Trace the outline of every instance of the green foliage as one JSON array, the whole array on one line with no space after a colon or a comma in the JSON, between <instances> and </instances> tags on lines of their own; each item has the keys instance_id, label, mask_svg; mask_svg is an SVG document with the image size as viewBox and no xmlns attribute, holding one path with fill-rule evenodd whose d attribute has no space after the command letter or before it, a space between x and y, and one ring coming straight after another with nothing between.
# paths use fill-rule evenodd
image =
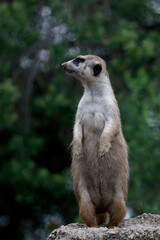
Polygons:
<instances>
[{"instance_id":1,"label":"green foliage","mask_svg":"<svg viewBox=\"0 0 160 240\"><path fill-rule=\"evenodd\" d=\"M15 111L14 107L15 103L18 98L19 94L17 89L16 88L12 83L10 79L5 79L4 82L0 83L0 107L1 111L0 126L0 130L5 129L11 128L12 126L16 121L18 117L17 113Z\"/></svg>"},{"instance_id":2,"label":"green foliage","mask_svg":"<svg viewBox=\"0 0 160 240\"><path fill-rule=\"evenodd\" d=\"M78 0L74 1L55 0L46 2L34 0L13 0L0 3L0 134L1 138L0 145L0 187L2 194L0 201L0 236L6 239L31 239L40 238L37 232L41 228L49 231L63 223L74 221L79 221L77 204L73 191L70 170L70 151L69 147L72 136L72 129L77 103L82 93L80 85L77 81L68 79L61 71L60 67L61 63L74 57L78 54L97 54L106 60L112 84L120 107L123 129L129 148L130 176L128 206L132 208L135 215L145 212L159 213L160 209L159 171L160 165L159 157L160 123L160 96L159 92L160 86L159 81L160 71L159 64L160 54L159 15L153 2L149 0L99 1L95 0L83 1ZM8 218L8 222L3 220Z\"/></svg>"}]
</instances>

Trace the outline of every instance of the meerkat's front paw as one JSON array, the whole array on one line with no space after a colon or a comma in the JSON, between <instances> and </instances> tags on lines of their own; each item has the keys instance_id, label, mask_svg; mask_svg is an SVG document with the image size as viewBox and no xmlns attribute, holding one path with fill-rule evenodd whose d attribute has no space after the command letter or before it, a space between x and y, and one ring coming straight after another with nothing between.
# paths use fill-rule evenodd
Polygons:
<instances>
[{"instance_id":1,"label":"meerkat's front paw","mask_svg":"<svg viewBox=\"0 0 160 240\"><path fill-rule=\"evenodd\" d=\"M81 161L82 159L82 153L80 152L78 153L76 153L73 155L75 160L77 161Z\"/></svg>"},{"instance_id":2,"label":"meerkat's front paw","mask_svg":"<svg viewBox=\"0 0 160 240\"><path fill-rule=\"evenodd\" d=\"M104 158L107 154L110 148L111 148L111 144L110 143L106 146L108 147L102 148L100 148L98 154L98 158L100 159Z\"/></svg>"}]
</instances>

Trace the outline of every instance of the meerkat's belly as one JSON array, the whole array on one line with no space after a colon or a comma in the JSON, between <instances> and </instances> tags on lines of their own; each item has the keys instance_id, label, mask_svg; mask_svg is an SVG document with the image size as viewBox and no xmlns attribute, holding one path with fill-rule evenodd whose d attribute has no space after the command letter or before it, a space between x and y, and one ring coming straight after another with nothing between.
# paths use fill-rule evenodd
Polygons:
<instances>
[{"instance_id":1,"label":"meerkat's belly","mask_svg":"<svg viewBox=\"0 0 160 240\"><path fill-rule=\"evenodd\" d=\"M96 113L90 113L84 114L83 121L82 120L83 132L83 155L85 167L83 167L83 177L92 200L97 207L98 210L100 205L100 210L106 207L104 206L111 201L112 195L112 189L113 185L110 180L111 178L110 174L107 169L107 159L98 159L98 153L100 141L100 138L104 128L105 123L105 119L103 113L99 112L94 112ZM103 196L103 192L108 193L107 195ZM111 184L107 185L109 181Z\"/></svg>"},{"instance_id":2,"label":"meerkat's belly","mask_svg":"<svg viewBox=\"0 0 160 240\"><path fill-rule=\"evenodd\" d=\"M99 112L90 112L88 113L84 113L84 115L82 121L83 131L84 137L87 137L89 135L94 135L92 136L96 137L100 136L104 128L105 123L105 119L103 113Z\"/></svg>"},{"instance_id":3,"label":"meerkat's belly","mask_svg":"<svg viewBox=\"0 0 160 240\"><path fill-rule=\"evenodd\" d=\"M83 133L83 141L84 155L86 151L87 156L86 156L88 160L92 160L96 158L97 156L98 149L101 135L103 131L105 123L105 121L103 113L99 112L91 112L89 113L85 113L83 117L82 123Z\"/></svg>"},{"instance_id":4,"label":"meerkat's belly","mask_svg":"<svg viewBox=\"0 0 160 240\"><path fill-rule=\"evenodd\" d=\"M83 142L83 163L85 164L85 168L83 166L83 170L85 169L84 174L83 176L87 185L90 190L96 191L97 187L98 185L99 187L99 170L100 168L98 158L98 153L100 141L100 138L104 128L105 122L104 115L100 112L96 112L92 113L85 113L83 119L82 123L83 131Z\"/></svg>"}]
</instances>

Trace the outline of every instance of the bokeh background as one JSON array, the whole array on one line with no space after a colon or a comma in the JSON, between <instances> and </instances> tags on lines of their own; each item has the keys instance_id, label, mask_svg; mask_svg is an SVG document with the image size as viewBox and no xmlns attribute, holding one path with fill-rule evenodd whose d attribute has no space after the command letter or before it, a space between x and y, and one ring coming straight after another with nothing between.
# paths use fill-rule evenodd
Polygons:
<instances>
[{"instance_id":1,"label":"bokeh background","mask_svg":"<svg viewBox=\"0 0 160 240\"><path fill-rule=\"evenodd\" d=\"M129 151L130 171L129 194L127 205L132 216L147 212L160 214L160 0L90 0L86 1L78 0L0 0L0 7L0 238L7 240L11 239L20 240L44 239L52 230L62 224L79 221L78 212L78 206L73 191L70 171L71 157L69 145L72 139L72 128L77 105L83 91L79 82L64 75L60 68L61 63L71 59L80 54L97 54L106 60L113 88L119 103L124 134L128 144Z\"/></svg>"}]
</instances>

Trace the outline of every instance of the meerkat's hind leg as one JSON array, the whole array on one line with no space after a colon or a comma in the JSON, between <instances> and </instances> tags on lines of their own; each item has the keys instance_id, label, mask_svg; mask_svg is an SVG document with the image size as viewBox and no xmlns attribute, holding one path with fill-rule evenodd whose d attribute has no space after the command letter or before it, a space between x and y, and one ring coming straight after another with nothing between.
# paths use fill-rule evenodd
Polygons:
<instances>
[{"instance_id":1,"label":"meerkat's hind leg","mask_svg":"<svg viewBox=\"0 0 160 240\"><path fill-rule=\"evenodd\" d=\"M122 199L118 199L120 200L115 199L115 201L114 199L112 203L111 201L110 207L109 205L108 211L110 215L110 221L107 227L109 228L113 228L114 226L118 226L120 222L124 219L126 212L126 208L125 201Z\"/></svg>"},{"instance_id":2,"label":"meerkat's hind leg","mask_svg":"<svg viewBox=\"0 0 160 240\"><path fill-rule=\"evenodd\" d=\"M104 213L96 214L96 218L97 224L98 225L106 224L108 216L108 213L106 212Z\"/></svg>"},{"instance_id":3,"label":"meerkat's hind leg","mask_svg":"<svg viewBox=\"0 0 160 240\"><path fill-rule=\"evenodd\" d=\"M80 208L79 212L80 216L85 223L88 227L96 227L97 225L96 220L95 207L90 198L89 194L87 192L87 199L85 195L85 197L81 197L81 199L79 203L79 210Z\"/></svg>"}]
</instances>

